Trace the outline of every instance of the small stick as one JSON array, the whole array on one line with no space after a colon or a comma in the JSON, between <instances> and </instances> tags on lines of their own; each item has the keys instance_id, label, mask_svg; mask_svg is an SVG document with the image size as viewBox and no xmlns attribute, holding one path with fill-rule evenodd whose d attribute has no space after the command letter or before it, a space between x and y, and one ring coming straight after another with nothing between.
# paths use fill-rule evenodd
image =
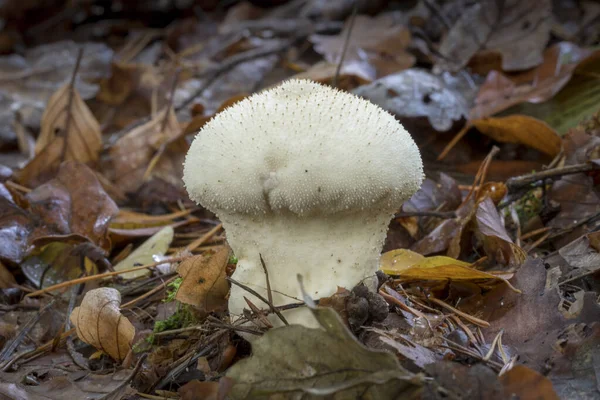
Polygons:
<instances>
[{"instance_id":1,"label":"small stick","mask_svg":"<svg viewBox=\"0 0 600 400\"><path fill-rule=\"evenodd\" d=\"M581 164L578 164L557 168L550 169L534 173L511 178L506 181L506 185L509 191L514 191L528 186L538 181L543 181L546 179L554 179L559 178L565 175L575 174L584 172L588 172L596 170L600 170L600 165L592 163L585 163Z\"/></svg>"},{"instance_id":2,"label":"small stick","mask_svg":"<svg viewBox=\"0 0 600 400\"><path fill-rule=\"evenodd\" d=\"M173 276L173 277L162 283L162 284L158 285L149 291L130 301L122 305L121 304L121 309L123 309L127 308L148 297L162 290L167 288L167 285L174 281L174 280L178 278L178 276Z\"/></svg>"},{"instance_id":3,"label":"small stick","mask_svg":"<svg viewBox=\"0 0 600 400\"><path fill-rule=\"evenodd\" d=\"M484 327L489 327L490 325L488 322L472 316L461 311L453 307L441 300L432 297L427 299L451 311L472 323L479 326Z\"/></svg>"},{"instance_id":4,"label":"small stick","mask_svg":"<svg viewBox=\"0 0 600 400\"><path fill-rule=\"evenodd\" d=\"M272 294L269 277L268 273L262 254L259 254L260 260L265 274L266 280L267 291L269 303L272 312L276 312L273 301ZM281 314L280 318L285 325L289 325L286 319Z\"/></svg>"},{"instance_id":5,"label":"small stick","mask_svg":"<svg viewBox=\"0 0 600 400\"><path fill-rule=\"evenodd\" d=\"M222 229L222 223L219 223L219 224L209 231L204 235L186 246L185 249L186 251L191 252L203 244L207 241L218 232Z\"/></svg>"},{"instance_id":6,"label":"small stick","mask_svg":"<svg viewBox=\"0 0 600 400\"><path fill-rule=\"evenodd\" d=\"M272 303L270 303L268 299L265 298L257 292L251 288L237 281L230 277L228 277L227 280L239 287L245 290L253 295L258 298L270 307L276 314L284 324L288 325L287 321L286 320L278 309L274 307Z\"/></svg>"},{"instance_id":7,"label":"small stick","mask_svg":"<svg viewBox=\"0 0 600 400\"><path fill-rule=\"evenodd\" d=\"M332 81L332 86L337 89L339 77L341 70L349 45L351 34L353 29L358 7L358 0L354 0L354 3L350 19L347 33L341 55L335 73L334 77Z\"/></svg>"},{"instance_id":8,"label":"small stick","mask_svg":"<svg viewBox=\"0 0 600 400\"><path fill-rule=\"evenodd\" d=\"M162 264L178 262L185 260L188 256L177 256L160 261L119 271L110 272L88 276L64 282L36 291L29 293L24 297L34 297L52 291L72 286L77 284L96 280L126 273L146 269L155 267Z\"/></svg>"}]
</instances>

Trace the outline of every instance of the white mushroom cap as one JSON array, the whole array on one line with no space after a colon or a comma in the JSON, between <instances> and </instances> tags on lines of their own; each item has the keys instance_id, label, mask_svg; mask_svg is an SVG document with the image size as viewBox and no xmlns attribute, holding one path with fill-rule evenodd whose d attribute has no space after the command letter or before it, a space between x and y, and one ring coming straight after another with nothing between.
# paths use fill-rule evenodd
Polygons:
<instances>
[{"instance_id":1,"label":"white mushroom cap","mask_svg":"<svg viewBox=\"0 0 600 400\"><path fill-rule=\"evenodd\" d=\"M228 241L239 261L234 274L235 279L267 297L265 276L260 261L260 254L266 262L275 306L288 304L301 297L296 277L297 273L303 274L306 292L314 298L330 296L341 286L349 289L375 274L390 219L403 202L419 189L423 178L423 166L418 149L411 137L394 117L374 104L350 94L306 80L290 80L277 87L252 96L221 112L203 127L194 140L186 158L183 178L191 198L217 214L225 227ZM237 286L232 286L228 308L232 315L239 314L247 307L245 296L260 308L265 306L261 301ZM283 312L290 323L319 326L305 308ZM275 325L277 318L270 318Z\"/></svg>"},{"instance_id":2,"label":"white mushroom cap","mask_svg":"<svg viewBox=\"0 0 600 400\"><path fill-rule=\"evenodd\" d=\"M221 112L203 127L192 144L184 164L184 181L191 198L214 212L257 214L272 211L290 211L295 214L305 216L369 207L397 208L419 188L423 178L422 162L418 148L408 133L393 116L374 104L350 94L306 80L290 80L273 89L256 94Z\"/></svg>"}]
</instances>

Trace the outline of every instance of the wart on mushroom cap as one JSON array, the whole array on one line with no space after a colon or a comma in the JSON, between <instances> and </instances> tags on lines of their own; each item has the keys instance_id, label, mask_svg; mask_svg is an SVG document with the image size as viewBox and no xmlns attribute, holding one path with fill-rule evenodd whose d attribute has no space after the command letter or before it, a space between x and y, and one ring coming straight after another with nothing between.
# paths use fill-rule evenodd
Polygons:
<instances>
[{"instance_id":1,"label":"wart on mushroom cap","mask_svg":"<svg viewBox=\"0 0 600 400\"><path fill-rule=\"evenodd\" d=\"M191 198L216 214L223 222L229 243L239 260L234 278L266 296L266 281L258 254L262 254L268 268L274 305L290 304L301 298L296 277L297 272L303 275L305 288L314 299L329 296L340 286L350 289L376 272L380 253L390 219L403 202L419 189L423 178L423 166L418 148L408 133L392 115L364 99L307 80L289 80L275 88L254 95L221 112L202 128L192 143L184 164L184 181ZM259 307L266 307L261 301L235 285L231 290L229 309L232 315L241 314L245 305L244 295ZM296 309L285 312L289 322L317 326L308 310Z\"/></svg>"}]
</instances>

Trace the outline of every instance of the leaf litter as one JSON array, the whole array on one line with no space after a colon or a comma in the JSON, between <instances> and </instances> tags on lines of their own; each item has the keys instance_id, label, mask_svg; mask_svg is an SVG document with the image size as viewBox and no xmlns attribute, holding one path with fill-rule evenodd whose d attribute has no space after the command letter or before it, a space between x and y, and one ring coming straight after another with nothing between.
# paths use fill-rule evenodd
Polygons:
<instances>
[{"instance_id":1,"label":"leaf litter","mask_svg":"<svg viewBox=\"0 0 600 400\"><path fill-rule=\"evenodd\" d=\"M298 2L285 0L220 4L129 3L109 11L102 3L70 12L68 5L9 3L0 6L5 31L0 34L0 166L0 394L13 398L259 398L509 398L595 398L600 396L597 371L600 307L598 303L600 124L598 114L598 8L593 2L443 1L391 2ZM269 299L249 305L239 319L228 315L227 301L237 262L216 216L188 200L181 178L183 161L192 137L213 115L243 98L293 77L312 79L367 98L400 119L420 147L427 177L421 189L399 209L390 226L378 276L378 294L363 287L342 288L326 299L292 299L284 308L308 306L321 327L285 326L273 328L267 315L281 311ZM22 19L29 6L38 11L36 18Z\"/></svg>"}]
</instances>

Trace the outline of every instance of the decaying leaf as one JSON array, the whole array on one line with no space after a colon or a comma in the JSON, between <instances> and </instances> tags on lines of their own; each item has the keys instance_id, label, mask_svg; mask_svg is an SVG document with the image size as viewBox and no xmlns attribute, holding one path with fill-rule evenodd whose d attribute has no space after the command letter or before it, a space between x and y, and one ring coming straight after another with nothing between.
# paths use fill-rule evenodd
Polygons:
<instances>
[{"instance_id":1,"label":"decaying leaf","mask_svg":"<svg viewBox=\"0 0 600 400\"><path fill-rule=\"evenodd\" d=\"M174 229L170 226L165 226L139 246L128 256L113 267L117 271L126 270L137 266L152 263L158 261L167 251L174 237ZM151 270L139 270L137 271L129 272L119 275L125 279L134 279L150 275Z\"/></svg>"},{"instance_id":2,"label":"decaying leaf","mask_svg":"<svg viewBox=\"0 0 600 400\"><path fill-rule=\"evenodd\" d=\"M534 2L526 2L518 0L509 0L499 2L495 0L484 0L473 4L465 10L444 39L440 45L441 60L436 64L442 68L457 71L464 67L477 51L486 50L498 52L502 55L502 68L507 71L516 71L535 67L542 62L542 53L550 37L552 2L548 0L542 0Z\"/></svg>"},{"instance_id":3,"label":"decaying leaf","mask_svg":"<svg viewBox=\"0 0 600 400\"><path fill-rule=\"evenodd\" d=\"M433 128L439 131L446 131L450 129L454 122L467 117L469 113L469 106L462 94L447 85L443 79L424 70L414 68L386 76L369 84L356 88L352 93L366 98L399 117L427 117Z\"/></svg>"},{"instance_id":4,"label":"decaying leaf","mask_svg":"<svg viewBox=\"0 0 600 400\"><path fill-rule=\"evenodd\" d=\"M35 225L29 213L20 208L12 201L0 195L0 260L7 260L13 262L20 262L26 254L28 245L28 238Z\"/></svg>"},{"instance_id":5,"label":"decaying leaf","mask_svg":"<svg viewBox=\"0 0 600 400\"><path fill-rule=\"evenodd\" d=\"M32 233L31 241L54 241L60 239L67 239L66 236L78 236L88 240L106 250L110 249L111 244L107 236L108 225L112 217L118 214L118 208L114 202L106 193L96 178L94 172L85 165L74 161L69 161L62 164L56 178L44 184L27 194L26 198L29 203L29 211L45 222Z\"/></svg>"},{"instance_id":6,"label":"decaying leaf","mask_svg":"<svg viewBox=\"0 0 600 400\"><path fill-rule=\"evenodd\" d=\"M115 143L110 150L111 161L106 174L119 188L128 193L136 191L144 182L144 178L153 158L160 152L160 156L152 167L151 176L158 177L176 185L181 185L182 167L183 160L188 146L184 139L180 137L182 130L172 108L158 113L153 119L146 123L133 129Z\"/></svg>"},{"instance_id":7,"label":"decaying leaf","mask_svg":"<svg viewBox=\"0 0 600 400\"><path fill-rule=\"evenodd\" d=\"M230 254L230 250L227 246L223 246L213 254L204 254L191 257L182 262L178 268L178 273L183 279L175 297L180 302L193 305L206 312L214 311L222 307L226 304L226 297L229 290L229 284L226 278L226 268Z\"/></svg>"},{"instance_id":8,"label":"decaying leaf","mask_svg":"<svg viewBox=\"0 0 600 400\"><path fill-rule=\"evenodd\" d=\"M398 24L390 14L382 14L374 18L364 15L356 16L344 61L353 62L360 61L373 66L377 71L379 76L383 76L409 68L415 63L415 57L405 50L411 39L410 31L405 27ZM339 63L344 45L347 40L349 22L347 22L342 32L335 36L313 35L309 38L315 44L315 50L323 55L328 62L334 65Z\"/></svg>"},{"instance_id":9,"label":"decaying leaf","mask_svg":"<svg viewBox=\"0 0 600 400\"><path fill-rule=\"evenodd\" d=\"M522 264L526 258L526 253L518 246L513 241L508 235L502 219L496 208L495 204L490 197L487 197L478 204L476 216L478 231L483 242L484 249L489 258L505 265L518 266Z\"/></svg>"},{"instance_id":10,"label":"decaying leaf","mask_svg":"<svg viewBox=\"0 0 600 400\"><path fill-rule=\"evenodd\" d=\"M314 399L326 397L376 399L393 398L410 398L417 395L419 388L419 381L417 377L400 366L392 354L367 349L356 340L343 324L340 318L332 309L326 308L313 309L313 314L323 329L311 329L296 324L270 330L252 343L253 353L249 358L239 361L228 370L226 377L234 379L234 384L229 396L233 399L266 399L272 397Z\"/></svg>"},{"instance_id":11,"label":"decaying leaf","mask_svg":"<svg viewBox=\"0 0 600 400\"><path fill-rule=\"evenodd\" d=\"M61 87L49 100L41 120L41 131L37 141L35 150L37 155L58 136L65 138L62 160L72 160L87 163L97 161L102 145L101 129L99 124L75 88L69 84Z\"/></svg>"},{"instance_id":12,"label":"decaying leaf","mask_svg":"<svg viewBox=\"0 0 600 400\"><path fill-rule=\"evenodd\" d=\"M592 232L577 239L559 249L558 253L567 263L569 267L562 271L561 281L570 281L576 279L581 276L591 275L600 269L600 254L599 250L600 238L600 232Z\"/></svg>"},{"instance_id":13,"label":"decaying leaf","mask_svg":"<svg viewBox=\"0 0 600 400\"><path fill-rule=\"evenodd\" d=\"M76 307L70 315L70 321L76 328L79 339L106 353L118 361L122 361L130 350L135 333L135 328L127 318L122 315L119 309L121 302L121 294L114 288L97 288L86 293L80 307Z\"/></svg>"}]
</instances>

